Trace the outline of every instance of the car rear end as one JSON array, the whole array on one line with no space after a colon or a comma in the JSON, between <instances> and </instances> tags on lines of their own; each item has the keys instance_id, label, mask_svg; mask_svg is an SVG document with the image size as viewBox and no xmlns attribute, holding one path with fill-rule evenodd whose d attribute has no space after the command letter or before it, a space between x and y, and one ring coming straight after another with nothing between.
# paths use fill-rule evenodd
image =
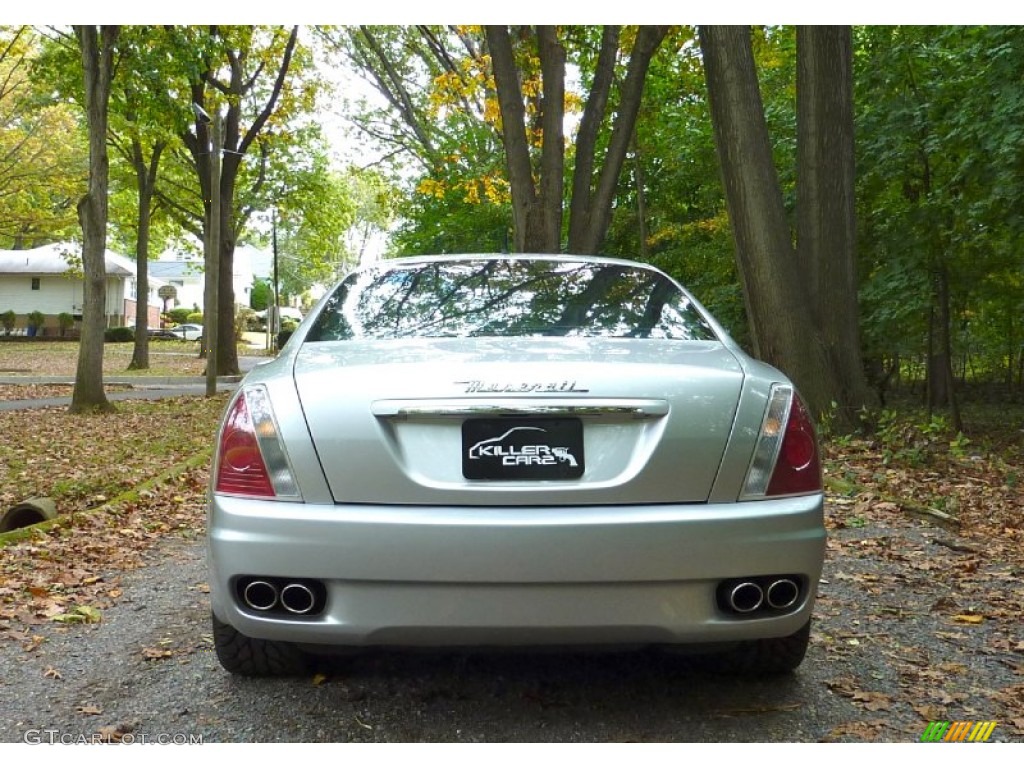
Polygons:
<instances>
[{"instance_id":1,"label":"car rear end","mask_svg":"<svg viewBox=\"0 0 1024 768\"><path fill-rule=\"evenodd\" d=\"M243 637L303 649L382 646L665 645L757 642L806 634L824 549L820 471L811 422L791 384L776 371L744 356L690 297L661 275L620 261L538 259L496 278L493 260L449 271L446 280L485 280L488 291L455 302L431 285L423 301L408 290L415 266L395 266L406 282L387 269L351 279L346 299L327 299L276 360L251 372L230 405L219 439L210 505L211 590L216 621ZM569 286L560 304L527 279L543 270ZM372 289L406 305L394 320L365 296ZM521 307L499 302L511 284L523 293L524 280L533 292ZM524 329L507 327L531 312L548 320ZM664 326L650 320L652 304L673 321ZM423 330L445 311L460 319ZM464 316L475 300L486 322ZM409 333L394 330L406 321L421 323Z\"/></svg>"}]
</instances>

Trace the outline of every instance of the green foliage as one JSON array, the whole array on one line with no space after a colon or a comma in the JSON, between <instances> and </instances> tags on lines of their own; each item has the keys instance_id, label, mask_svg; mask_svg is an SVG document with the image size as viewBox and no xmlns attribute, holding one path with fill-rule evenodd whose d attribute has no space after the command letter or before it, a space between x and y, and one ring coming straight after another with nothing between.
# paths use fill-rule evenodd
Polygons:
<instances>
[{"instance_id":1,"label":"green foliage","mask_svg":"<svg viewBox=\"0 0 1024 768\"><path fill-rule=\"evenodd\" d=\"M0 323L8 335L13 331L16 321L16 313L12 310L8 310L0 314Z\"/></svg>"},{"instance_id":2,"label":"green foliage","mask_svg":"<svg viewBox=\"0 0 1024 768\"><path fill-rule=\"evenodd\" d=\"M855 40L857 82L859 243L862 271L863 334L870 357L918 361L921 370L928 351L929 319L934 309L933 282L939 273L949 276L953 352L959 376L998 382L1020 389L1024 340L1024 252L1019 246L1024 227L1018 204L1024 191L1024 146L1019 117L1024 106L1024 36L1017 27L905 27L858 27Z\"/></svg>"},{"instance_id":3,"label":"green foliage","mask_svg":"<svg viewBox=\"0 0 1024 768\"><path fill-rule=\"evenodd\" d=\"M203 314L200 312L190 312L186 318L186 322L190 324L203 324Z\"/></svg>"},{"instance_id":4,"label":"green foliage","mask_svg":"<svg viewBox=\"0 0 1024 768\"><path fill-rule=\"evenodd\" d=\"M181 324L190 322L189 318L193 313L192 309L185 307L176 307L166 312L166 314L170 321L175 324Z\"/></svg>"},{"instance_id":5,"label":"green foliage","mask_svg":"<svg viewBox=\"0 0 1024 768\"><path fill-rule=\"evenodd\" d=\"M111 343L118 343L133 342L135 338L135 332L133 327L124 326L124 327L107 328L104 333L104 341Z\"/></svg>"},{"instance_id":6,"label":"green foliage","mask_svg":"<svg viewBox=\"0 0 1024 768\"><path fill-rule=\"evenodd\" d=\"M29 326L39 329L45 324L45 315L41 311L35 310L27 313L27 322Z\"/></svg>"},{"instance_id":7,"label":"green foliage","mask_svg":"<svg viewBox=\"0 0 1024 768\"><path fill-rule=\"evenodd\" d=\"M74 324L74 316L66 312L62 312L57 315L58 326L60 331L60 335L62 336L66 335L66 332L72 328Z\"/></svg>"},{"instance_id":8,"label":"green foliage","mask_svg":"<svg viewBox=\"0 0 1024 768\"><path fill-rule=\"evenodd\" d=\"M71 236L78 228L76 204L86 190L87 152L84 131L73 106L53 98L52 80L40 73L41 37L31 27L0 27L0 181L0 247L30 247ZM76 70L81 81L81 61Z\"/></svg>"},{"instance_id":9,"label":"green foliage","mask_svg":"<svg viewBox=\"0 0 1024 768\"><path fill-rule=\"evenodd\" d=\"M253 286L250 295L250 308L256 311L264 311L272 302L273 289L270 281L258 278L254 278Z\"/></svg>"},{"instance_id":10,"label":"green foliage","mask_svg":"<svg viewBox=\"0 0 1024 768\"><path fill-rule=\"evenodd\" d=\"M878 416L875 438L882 450L883 464L900 464L918 467L931 465L941 460L963 461L968 458L968 447L972 442L960 432L953 430L948 419L940 414L917 416L913 414L902 414L892 410L883 410Z\"/></svg>"}]
</instances>

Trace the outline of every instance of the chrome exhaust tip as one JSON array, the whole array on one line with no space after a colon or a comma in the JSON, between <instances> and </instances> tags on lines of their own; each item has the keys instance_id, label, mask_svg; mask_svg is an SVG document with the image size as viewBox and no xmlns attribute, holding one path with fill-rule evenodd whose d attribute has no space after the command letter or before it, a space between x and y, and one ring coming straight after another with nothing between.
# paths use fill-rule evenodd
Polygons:
<instances>
[{"instance_id":1,"label":"chrome exhaust tip","mask_svg":"<svg viewBox=\"0 0 1024 768\"><path fill-rule=\"evenodd\" d=\"M268 611L272 609L277 605L279 597L278 591L276 586L269 582L260 580L254 580L246 585L243 591L243 598L247 606L252 609L258 611Z\"/></svg>"},{"instance_id":2,"label":"chrome exhaust tip","mask_svg":"<svg viewBox=\"0 0 1024 768\"><path fill-rule=\"evenodd\" d=\"M739 613L750 613L760 608L764 600L764 593L762 589L756 582L744 581L732 588L728 595L728 604L731 609Z\"/></svg>"},{"instance_id":3,"label":"chrome exhaust tip","mask_svg":"<svg viewBox=\"0 0 1024 768\"><path fill-rule=\"evenodd\" d=\"M316 603L316 598L312 590L303 583L288 583L281 591L280 597L282 606L291 613L304 616L312 611Z\"/></svg>"},{"instance_id":4,"label":"chrome exhaust tip","mask_svg":"<svg viewBox=\"0 0 1024 768\"><path fill-rule=\"evenodd\" d=\"M770 584L766 592L766 600L769 606L776 609L784 609L792 606L798 601L800 590L799 585L791 579L786 578L776 580Z\"/></svg>"}]
</instances>

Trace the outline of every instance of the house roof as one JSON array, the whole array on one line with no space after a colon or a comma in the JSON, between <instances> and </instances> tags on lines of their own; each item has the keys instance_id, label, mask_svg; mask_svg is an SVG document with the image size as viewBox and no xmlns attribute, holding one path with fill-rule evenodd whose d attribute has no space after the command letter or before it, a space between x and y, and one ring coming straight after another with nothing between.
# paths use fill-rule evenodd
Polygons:
<instances>
[{"instance_id":1,"label":"house roof","mask_svg":"<svg viewBox=\"0 0 1024 768\"><path fill-rule=\"evenodd\" d=\"M204 269L203 259L165 260L161 259L149 263L149 274L165 280L176 279L202 280Z\"/></svg>"},{"instance_id":2,"label":"house roof","mask_svg":"<svg viewBox=\"0 0 1024 768\"><path fill-rule=\"evenodd\" d=\"M81 245L74 243L55 243L36 248L20 250L0 250L0 274L19 274L32 276L53 275L64 275L73 269L73 265L81 260ZM137 274L135 262L108 249L105 255L106 274L114 276L133 277ZM153 276L150 280L151 287L158 287L165 282Z\"/></svg>"}]
</instances>

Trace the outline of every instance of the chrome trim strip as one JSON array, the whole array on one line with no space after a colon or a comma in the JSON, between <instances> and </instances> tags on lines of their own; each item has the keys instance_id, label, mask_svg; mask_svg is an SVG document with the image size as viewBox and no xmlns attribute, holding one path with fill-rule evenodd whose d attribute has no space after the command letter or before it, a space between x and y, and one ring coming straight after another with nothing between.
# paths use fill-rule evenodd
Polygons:
<instances>
[{"instance_id":1,"label":"chrome trim strip","mask_svg":"<svg viewBox=\"0 0 1024 768\"><path fill-rule=\"evenodd\" d=\"M533 398L489 399L485 402L470 399L450 400L377 400L370 405L374 416L395 419L422 418L456 418L498 416L530 416L612 418L640 420L660 418L668 414L670 406L666 400L616 399L595 399Z\"/></svg>"}]
</instances>

